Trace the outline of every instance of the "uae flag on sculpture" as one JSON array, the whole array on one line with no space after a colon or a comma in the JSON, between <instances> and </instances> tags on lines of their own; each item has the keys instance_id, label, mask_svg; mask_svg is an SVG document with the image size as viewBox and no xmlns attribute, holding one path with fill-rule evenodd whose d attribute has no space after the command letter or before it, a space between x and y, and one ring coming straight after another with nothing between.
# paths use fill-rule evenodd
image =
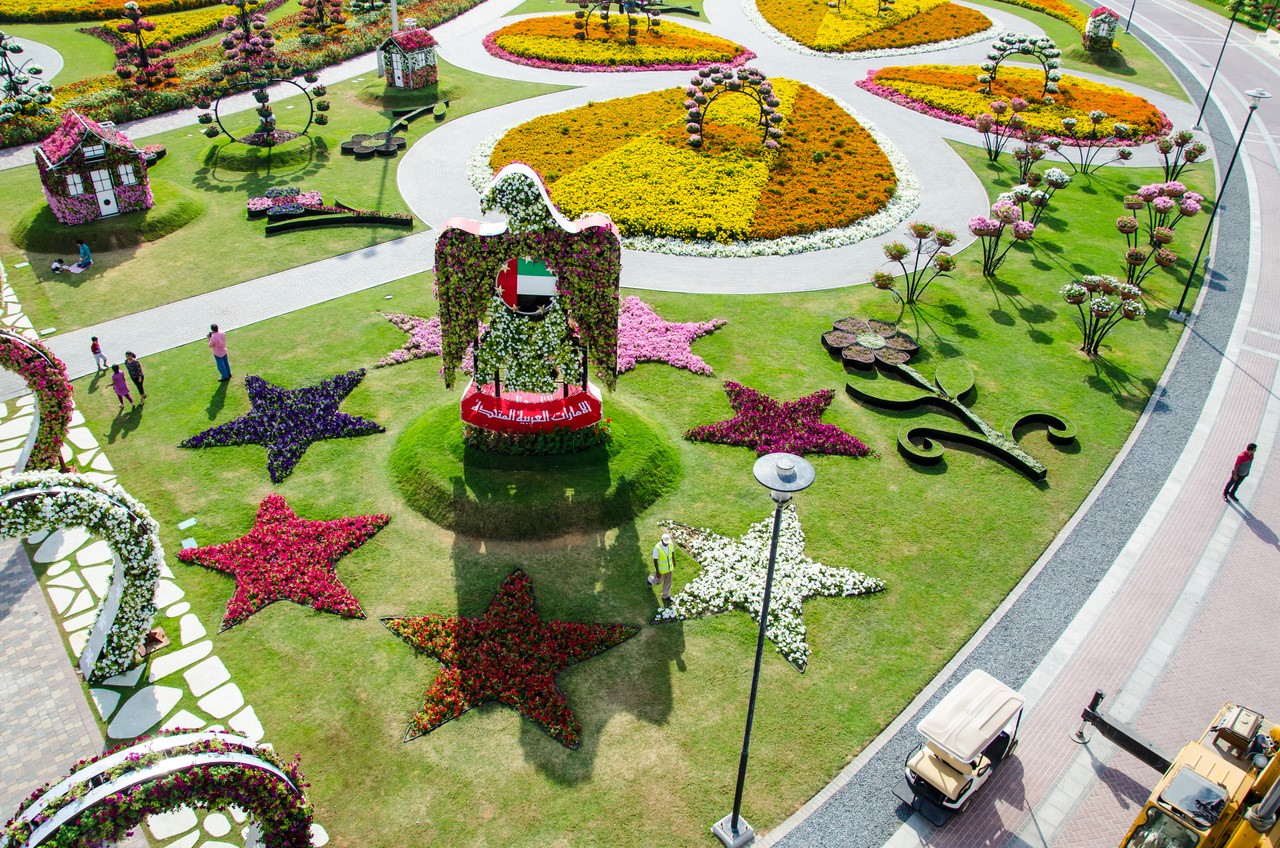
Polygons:
<instances>
[{"instance_id":1,"label":"uae flag on sculpture","mask_svg":"<svg viewBox=\"0 0 1280 848\"><path fill-rule=\"evenodd\" d=\"M543 262L523 257L518 259L511 259L502 267L497 276L497 285L502 299L512 308L517 308L518 297L550 297L556 295L556 278Z\"/></svg>"}]
</instances>

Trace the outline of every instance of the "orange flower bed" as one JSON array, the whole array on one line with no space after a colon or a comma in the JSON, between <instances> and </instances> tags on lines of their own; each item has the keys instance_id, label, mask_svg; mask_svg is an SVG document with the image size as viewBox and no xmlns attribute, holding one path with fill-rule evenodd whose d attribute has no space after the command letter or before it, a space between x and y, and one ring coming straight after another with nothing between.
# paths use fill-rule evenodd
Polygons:
<instances>
[{"instance_id":1,"label":"orange flower bed","mask_svg":"<svg viewBox=\"0 0 1280 848\"><path fill-rule=\"evenodd\" d=\"M747 97L731 97L718 102L705 127L705 146L696 151L688 147L683 89L667 89L539 117L508 132L495 148L488 163L495 169L517 160L542 172L552 197L570 217L595 209L609 213L625 235L710 240L724 242L782 238L847 226L882 210L894 195L898 182L893 166L869 133L840 105L802 83L774 79L775 90L783 104L785 134L775 152L765 148Z\"/></svg>"},{"instance_id":2,"label":"orange flower bed","mask_svg":"<svg viewBox=\"0 0 1280 848\"><path fill-rule=\"evenodd\" d=\"M108 20L120 18L124 0L0 0L0 22L51 22L93 20ZM217 0L137 0L143 12L148 15L184 11L218 5Z\"/></svg>"},{"instance_id":3,"label":"orange flower bed","mask_svg":"<svg viewBox=\"0 0 1280 848\"><path fill-rule=\"evenodd\" d=\"M846 44L845 49L849 51L862 51L880 49L899 49L925 43L932 43L961 38L981 32L991 27L991 21L984 15L972 9L950 3L927 10L897 25L858 38Z\"/></svg>"},{"instance_id":4,"label":"orange flower bed","mask_svg":"<svg viewBox=\"0 0 1280 848\"><path fill-rule=\"evenodd\" d=\"M736 43L664 20L659 27L651 29L642 24L633 44L628 44L627 27L616 20L610 30L605 30L599 20L593 19L586 38L578 40L574 15L559 15L531 18L515 22L486 37L484 43L487 50L501 58L538 67L608 69L619 68L689 69L712 63L736 64L755 56Z\"/></svg>"},{"instance_id":5,"label":"orange flower bed","mask_svg":"<svg viewBox=\"0 0 1280 848\"><path fill-rule=\"evenodd\" d=\"M1138 142L1168 129L1168 118L1147 100L1117 87L1066 76L1058 83L1059 91L1049 105L1040 102L1044 76L1042 70L1002 65L990 94L983 94L977 78L982 71L976 66L917 65L888 67L873 71L858 86L920 112L971 126L979 115L990 112L990 102L1020 97L1032 104L1022 114L1029 128L1051 136L1063 133L1062 119L1071 117L1088 126L1088 113L1097 110L1108 116L1099 126L1103 134L1109 134L1117 121L1131 126Z\"/></svg>"}]
</instances>

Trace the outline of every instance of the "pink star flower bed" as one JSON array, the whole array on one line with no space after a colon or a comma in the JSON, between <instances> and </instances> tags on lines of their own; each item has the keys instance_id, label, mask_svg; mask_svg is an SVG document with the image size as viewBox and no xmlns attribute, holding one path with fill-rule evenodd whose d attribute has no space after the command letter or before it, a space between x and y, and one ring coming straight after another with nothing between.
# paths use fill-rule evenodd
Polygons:
<instances>
[{"instance_id":1,"label":"pink star flower bed","mask_svg":"<svg viewBox=\"0 0 1280 848\"><path fill-rule=\"evenodd\" d=\"M779 402L755 390L732 381L726 381L724 388L736 416L728 420L691 429L684 434L687 440L754 448L759 456L780 451L795 454L824 454L862 457L870 454L871 450L856 438L833 425L821 422L821 417L832 401L835 393L831 390L821 390L791 402Z\"/></svg>"},{"instance_id":2,"label":"pink star flower bed","mask_svg":"<svg viewBox=\"0 0 1280 848\"><path fill-rule=\"evenodd\" d=\"M390 323L408 335L409 339L402 347L390 353L375 363L375 367L387 367L440 354L442 341L440 320L437 316L428 319L417 316L394 313L385 316Z\"/></svg>"},{"instance_id":3,"label":"pink star flower bed","mask_svg":"<svg viewBox=\"0 0 1280 848\"><path fill-rule=\"evenodd\" d=\"M629 296L625 300L620 311L618 349L618 374L631 370L640 362L661 362L702 375L712 375L713 371L702 358L691 352L691 342L714 331L726 323L723 319L683 323L666 321L657 315L650 306L636 296Z\"/></svg>"},{"instance_id":4,"label":"pink star flower bed","mask_svg":"<svg viewBox=\"0 0 1280 848\"><path fill-rule=\"evenodd\" d=\"M286 600L349 618L365 618L359 602L336 575L336 563L344 556L359 547L390 521L386 514L346 517L325 521L300 519L280 495L272 493L260 503L251 532L239 538L222 544L180 550L179 560L230 574L235 578L236 589L228 604L220 630L225 631L277 600Z\"/></svg>"}]
</instances>

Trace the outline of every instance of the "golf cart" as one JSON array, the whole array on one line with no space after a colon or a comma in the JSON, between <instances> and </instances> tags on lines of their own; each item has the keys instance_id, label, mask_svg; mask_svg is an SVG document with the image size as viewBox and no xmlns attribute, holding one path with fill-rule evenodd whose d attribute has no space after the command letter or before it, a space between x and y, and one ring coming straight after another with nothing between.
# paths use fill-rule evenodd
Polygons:
<instances>
[{"instance_id":1,"label":"golf cart","mask_svg":"<svg viewBox=\"0 0 1280 848\"><path fill-rule=\"evenodd\" d=\"M917 726L925 741L905 760L905 777L894 787L894 794L933 824L941 827L955 814L967 810L979 788L984 785L1000 764L1015 752L1024 698L984 671L976 670L965 677Z\"/></svg>"}]
</instances>

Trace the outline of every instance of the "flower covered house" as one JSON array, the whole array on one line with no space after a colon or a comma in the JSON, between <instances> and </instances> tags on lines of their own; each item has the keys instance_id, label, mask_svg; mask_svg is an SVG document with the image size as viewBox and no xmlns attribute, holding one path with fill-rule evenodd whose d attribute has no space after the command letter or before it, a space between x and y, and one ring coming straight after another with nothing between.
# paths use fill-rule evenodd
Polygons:
<instances>
[{"instance_id":1,"label":"flower covered house","mask_svg":"<svg viewBox=\"0 0 1280 848\"><path fill-rule=\"evenodd\" d=\"M154 205L143 151L125 136L109 125L101 124L72 111L66 111L57 130L35 148L35 155L45 195L57 220L64 225L84 224L119 214L149 209Z\"/></svg>"},{"instance_id":2,"label":"flower covered house","mask_svg":"<svg viewBox=\"0 0 1280 848\"><path fill-rule=\"evenodd\" d=\"M377 53L379 76L385 76L389 87L407 90L419 89L436 83L438 78L437 61L435 51L436 41L427 29L411 25L412 19L406 19L407 28L390 36L379 48Z\"/></svg>"}]
</instances>

